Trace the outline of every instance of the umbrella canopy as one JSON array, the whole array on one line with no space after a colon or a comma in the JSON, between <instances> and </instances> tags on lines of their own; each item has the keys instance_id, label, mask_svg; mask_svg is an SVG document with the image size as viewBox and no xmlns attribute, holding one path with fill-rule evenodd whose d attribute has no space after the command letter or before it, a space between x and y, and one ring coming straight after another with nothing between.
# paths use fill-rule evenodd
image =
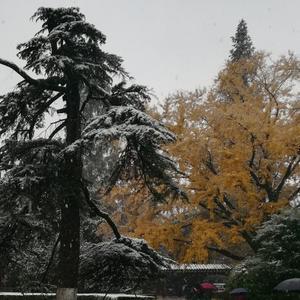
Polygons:
<instances>
[{"instance_id":1,"label":"umbrella canopy","mask_svg":"<svg viewBox=\"0 0 300 300\"><path fill-rule=\"evenodd\" d=\"M209 282L205 282L200 284L200 289L203 290L207 290L205 291L211 290L209 291L213 290L216 290L217 288L216 286Z\"/></svg>"},{"instance_id":2,"label":"umbrella canopy","mask_svg":"<svg viewBox=\"0 0 300 300\"><path fill-rule=\"evenodd\" d=\"M275 291L288 292L300 292L300 278L291 278L293 279L288 279L281 282L274 288Z\"/></svg>"},{"instance_id":3,"label":"umbrella canopy","mask_svg":"<svg viewBox=\"0 0 300 300\"><path fill-rule=\"evenodd\" d=\"M231 295L246 294L248 293L247 289L243 288L235 288L237 289L233 289L230 293Z\"/></svg>"}]
</instances>

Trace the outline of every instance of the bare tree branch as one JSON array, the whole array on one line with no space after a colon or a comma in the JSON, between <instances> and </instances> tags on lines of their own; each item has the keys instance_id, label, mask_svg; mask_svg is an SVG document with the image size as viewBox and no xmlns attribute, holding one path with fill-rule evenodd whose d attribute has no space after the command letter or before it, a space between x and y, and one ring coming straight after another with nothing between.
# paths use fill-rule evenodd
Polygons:
<instances>
[{"instance_id":1,"label":"bare tree branch","mask_svg":"<svg viewBox=\"0 0 300 300\"><path fill-rule=\"evenodd\" d=\"M30 135L30 138L32 138L33 132L34 127L38 119L43 112L53 103L60 98L63 94L64 93L59 93L44 103L36 113L33 118L33 120L30 127L29 131Z\"/></svg>"},{"instance_id":2,"label":"bare tree branch","mask_svg":"<svg viewBox=\"0 0 300 300\"><path fill-rule=\"evenodd\" d=\"M60 124L60 125L56 127L50 135L49 138L50 140L60 131L66 126L66 121L64 121L64 122Z\"/></svg>"},{"instance_id":3,"label":"bare tree branch","mask_svg":"<svg viewBox=\"0 0 300 300\"><path fill-rule=\"evenodd\" d=\"M298 188L293 192L291 194L288 198L288 201L292 201L298 194L299 192L300 194L300 187Z\"/></svg>"},{"instance_id":4,"label":"bare tree branch","mask_svg":"<svg viewBox=\"0 0 300 300\"><path fill-rule=\"evenodd\" d=\"M50 258L45 271L43 274L41 281L41 283L44 283L47 275L49 271L51 265L53 261L55 255L56 249L60 240L60 234L59 234L56 240L52 249Z\"/></svg>"},{"instance_id":5,"label":"bare tree branch","mask_svg":"<svg viewBox=\"0 0 300 300\"><path fill-rule=\"evenodd\" d=\"M0 58L0 64L1 64L8 67L13 70L21 76L24 80L30 84L47 89L60 92L64 92L65 90L65 88L61 86L56 85L49 82L50 80L51 82L51 78L47 79L35 79L28 75L25 71L20 68L15 64L6 60Z\"/></svg>"},{"instance_id":6,"label":"bare tree branch","mask_svg":"<svg viewBox=\"0 0 300 300\"><path fill-rule=\"evenodd\" d=\"M193 242L190 240L185 240L174 238L173 240L177 242L178 242L186 244L190 244Z\"/></svg>"},{"instance_id":7,"label":"bare tree branch","mask_svg":"<svg viewBox=\"0 0 300 300\"><path fill-rule=\"evenodd\" d=\"M121 238L121 234L120 234L116 225L110 217L108 213L101 211L97 206L90 198L89 192L86 186L82 183L81 182L81 186L87 203L96 215L97 215L105 220L111 228L117 240Z\"/></svg>"},{"instance_id":8,"label":"bare tree branch","mask_svg":"<svg viewBox=\"0 0 300 300\"><path fill-rule=\"evenodd\" d=\"M278 196L282 189L286 181L292 173L296 167L299 163L300 162L300 158L298 156L298 160L296 156L294 156L290 162L286 170L286 171L277 187L275 190L276 195Z\"/></svg>"}]
</instances>

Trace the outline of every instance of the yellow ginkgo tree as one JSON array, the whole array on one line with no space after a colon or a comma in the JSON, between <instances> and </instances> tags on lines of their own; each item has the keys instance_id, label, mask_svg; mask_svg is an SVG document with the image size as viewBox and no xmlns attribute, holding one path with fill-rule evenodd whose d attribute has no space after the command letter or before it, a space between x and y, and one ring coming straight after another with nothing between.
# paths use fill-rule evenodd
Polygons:
<instances>
[{"instance_id":1,"label":"yellow ginkgo tree","mask_svg":"<svg viewBox=\"0 0 300 300\"><path fill-rule=\"evenodd\" d=\"M116 192L115 199L122 199L124 208L115 213L122 216L123 232L147 239L154 247L170 251L177 259L187 262L207 260L216 252L237 260L242 259L248 253L255 252L257 247L254 240L257 227L272 214L296 201L300 190L299 178L300 172L300 116L299 111L300 105L299 96L300 62L292 53L275 61L269 56L263 53L257 53L251 57L234 62L228 62L225 68L220 72L212 89L208 91L201 90L177 93L167 99L157 115L177 136L177 142L168 147L168 151L173 155L185 176L180 182L187 192L190 201L172 200L154 205L140 199L147 199L147 194L132 190L127 198L124 192ZM110 197L110 203L116 203Z\"/></svg>"},{"instance_id":2,"label":"yellow ginkgo tree","mask_svg":"<svg viewBox=\"0 0 300 300\"><path fill-rule=\"evenodd\" d=\"M179 93L168 99L163 107L163 117L178 137L178 141L169 148L188 177L184 184L189 192L190 201L180 214L176 217L184 227L189 228L182 232L182 242L186 249L183 260L197 260L203 258L203 248L213 250L236 259L243 258L242 252L236 250L244 243L254 252L257 246L253 240L257 226L271 214L296 200L300 192L299 176L300 149L299 94L300 64L297 58L291 54L274 62L265 54L259 53L250 58L228 63L226 67L219 75L214 86L209 92Z\"/></svg>"}]
</instances>

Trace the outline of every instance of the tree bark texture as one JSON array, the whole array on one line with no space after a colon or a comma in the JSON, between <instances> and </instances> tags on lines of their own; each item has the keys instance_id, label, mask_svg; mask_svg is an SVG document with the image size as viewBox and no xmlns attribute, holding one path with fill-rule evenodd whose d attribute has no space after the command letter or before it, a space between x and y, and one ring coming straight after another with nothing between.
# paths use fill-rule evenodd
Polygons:
<instances>
[{"instance_id":1,"label":"tree bark texture","mask_svg":"<svg viewBox=\"0 0 300 300\"><path fill-rule=\"evenodd\" d=\"M80 247L80 203L82 195L80 184L82 173L82 165L81 150L65 154L65 171L64 176L65 186L62 197L61 209L60 246L58 272L58 279L57 300L75 300L77 297L77 293ZM68 74L67 92L64 98L66 102L66 111L67 115L66 126L66 143L69 145L76 141L81 136L80 107L79 81L72 74Z\"/></svg>"},{"instance_id":2,"label":"tree bark texture","mask_svg":"<svg viewBox=\"0 0 300 300\"><path fill-rule=\"evenodd\" d=\"M58 300L63 300L76 299L77 297L77 289L71 288L59 288L57 289L56 298Z\"/></svg>"}]
</instances>

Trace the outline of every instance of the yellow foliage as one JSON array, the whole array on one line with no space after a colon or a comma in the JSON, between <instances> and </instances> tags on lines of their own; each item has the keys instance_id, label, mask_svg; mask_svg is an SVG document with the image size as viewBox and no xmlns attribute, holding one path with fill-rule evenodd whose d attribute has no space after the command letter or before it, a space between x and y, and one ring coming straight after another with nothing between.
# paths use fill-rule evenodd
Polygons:
<instances>
[{"instance_id":1,"label":"yellow foliage","mask_svg":"<svg viewBox=\"0 0 300 300\"><path fill-rule=\"evenodd\" d=\"M250 59L229 64L220 73L213 88L208 92L198 90L192 93L179 93L167 99L161 109L160 118L177 136L177 142L167 149L177 161L182 171L187 174L187 179L181 183L188 193L190 199L188 203L169 200L164 204L155 205L149 202L146 189L141 188L140 193L131 193L127 186L125 191L116 188L117 194L109 198L112 203L124 203L116 210L126 216L123 229L128 234L144 238L156 248L164 248L176 258L185 262L196 262L208 260L210 256L206 246L213 246L222 249L238 249L237 245L247 244L249 249L255 250L252 242L257 226L271 214L276 212L293 200L298 195L300 168L300 116L299 111L300 103L296 88L300 78L300 62L291 54L271 63L268 56L261 53ZM116 196L123 200L116 201Z\"/></svg>"}]
</instances>

